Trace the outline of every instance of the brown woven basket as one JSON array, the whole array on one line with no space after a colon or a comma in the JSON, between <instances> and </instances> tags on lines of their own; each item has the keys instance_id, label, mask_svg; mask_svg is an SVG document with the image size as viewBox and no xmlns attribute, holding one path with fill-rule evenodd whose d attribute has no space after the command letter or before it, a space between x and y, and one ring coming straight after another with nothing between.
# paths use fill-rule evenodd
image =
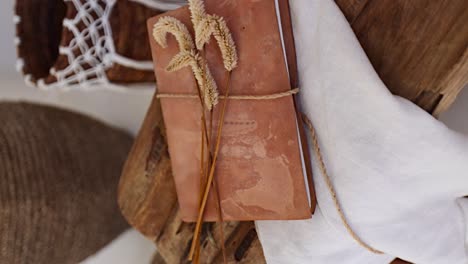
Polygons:
<instances>
[{"instance_id":1,"label":"brown woven basket","mask_svg":"<svg viewBox=\"0 0 468 264\"><path fill-rule=\"evenodd\" d=\"M56 264L77 263L96 252L128 227L120 214L116 201L116 191L120 171L133 139L126 134L82 115L50 107L26 103L1 102L0 107L0 119L3 123L0 127L0 263L11 264Z\"/></svg>"},{"instance_id":2,"label":"brown woven basket","mask_svg":"<svg viewBox=\"0 0 468 264\"><path fill-rule=\"evenodd\" d=\"M54 83L58 79L50 72L62 70L70 65L68 57L63 54L59 54L59 46L66 47L70 44L76 33L63 26L64 19L74 19L78 13L73 1L55 0L38 1L34 0L17 0L15 9L16 35L18 62L17 69L23 73L27 82L35 86L40 79L46 84ZM108 20L111 28L115 52L122 56L139 61L151 61L151 56L145 20L161 12L128 0L118 0L113 7ZM145 82L154 82L154 76L153 71L143 70L127 67L114 63L105 73L109 82L127 84ZM105 8L105 1L97 0L96 2L100 7ZM81 22L77 26L81 31L86 25ZM99 15L91 10L90 14L94 19ZM83 64L84 69L94 66L90 64ZM91 1L79 0L79 3L84 4ZM95 44L86 43L91 46Z\"/></svg>"}]
</instances>

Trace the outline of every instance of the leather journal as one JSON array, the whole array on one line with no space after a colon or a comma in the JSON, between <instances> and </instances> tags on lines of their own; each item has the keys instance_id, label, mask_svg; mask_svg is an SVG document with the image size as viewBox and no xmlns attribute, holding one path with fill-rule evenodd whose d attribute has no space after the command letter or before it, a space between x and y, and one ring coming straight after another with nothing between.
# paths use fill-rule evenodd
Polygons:
<instances>
[{"instance_id":1,"label":"leather journal","mask_svg":"<svg viewBox=\"0 0 468 264\"><path fill-rule=\"evenodd\" d=\"M313 184L307 182L306 169L303 156L308 151L307 144L303 145L302 123L298 117L293 95L264 100L228 100L223 127L218 160L216 164L215 178L223 220L283 220L306 219L311 217L311 210L315 205L315 198L309 204L308 189L313 193ZM238 66L232 71L230 95L251 95L256 96L273 94L291 90L295 80L291 80L287 64L291 64L291 56L295 56L290 22L286 24L278 19L277 7L274 0L206 0L205 4L207 13L219 15L224 18L231 32L237 48L238 56ZM200 102L192 98L161 98L161 103L173 173L181 213L184 221L192 222L197 220L199 205L200 184L201 112ZM184 94L196 94L197 90L196 81L190 69L184 68L174 72L166 72L166 66L179 51L178 44L173 36L168 36L167 47L163 48L155 41L151 34L154 25L161 17L170 16L182 21L193 35L193 28L188 7L183 7L152 18L148 22L148 26L157 82L157 93ZM212 39L204 49L204 56L215 80L221 95L225 93L225 71L219 49ZM212 190L209 196L207 207L204 217L204 221L217 221L217 204ZM218 125L219 105L214 108L213 131ZM283 42L280 29L285 37Z\"/></svg>"}]
</instances>

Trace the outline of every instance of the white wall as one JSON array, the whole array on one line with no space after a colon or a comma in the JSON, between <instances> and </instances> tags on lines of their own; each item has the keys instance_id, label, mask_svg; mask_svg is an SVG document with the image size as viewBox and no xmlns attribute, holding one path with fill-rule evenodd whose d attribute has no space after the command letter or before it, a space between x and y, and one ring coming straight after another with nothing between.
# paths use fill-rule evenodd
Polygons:
<instances>
[{"instance_id":1,"label":"white wall","mask_svg":"<svg viewBox=\"0 0 468 264\"><path fill-rule=\"evenodd\" d=\"M468 84L465 88L457 98L455 102L448 111L442 114L440 118L446 125L454 130L461 132L468 135Z\"/></svg>"}]
</instances>

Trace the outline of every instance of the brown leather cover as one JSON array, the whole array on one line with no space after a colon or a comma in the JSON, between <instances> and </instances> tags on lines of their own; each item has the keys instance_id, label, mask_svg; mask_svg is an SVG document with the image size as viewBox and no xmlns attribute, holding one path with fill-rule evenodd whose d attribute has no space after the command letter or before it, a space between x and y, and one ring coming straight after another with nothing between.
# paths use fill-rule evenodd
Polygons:
<instances>
[{"instance_id":1,"label":"brown leather cover","mask_svg":"<svg viewBox=\"0 0 468 264\"><path fill-rule=\"evenodd\" d=\"M298 80L297 61L291 17L289 5L289 0L278 0L278 7L281 19L281 24L284 46L288 68L289 76L291 87L298 87ZM301 140L301 144L305 163L304 165L307 176L310 206L310 210L312 214L315 212L317 200L316 199L315 189L313 181L313 177L310 154L305 129L301 115L298 98L299 94L294 95L297 119L299 124L298 128Z\"/></svg>"},{"instance_id":2,"label":"brown leather cover","mask_svg":"<svg viewBox=\"0 0 468 264\"><path fill-rule=\"evenodd\" d=\"M290 96L277 99L256 101L244 100L229 100L227 108L216 174L224 220L286 220L311 218L311 216L304 179L293 98ZM238 50L239 64L232 74L231 87L231 94L265 95L285 91L291 89L282 47L274 1L270 0L226 0L221 2L214 0L207 0L205 4L208 13L223 16L232 32ZM167 133L169 149L182 217L186 221L195 221L198 214L198 208L200 176L201 108L198 99L162 98L161 102ZM172 73L166 72L165 68L173 56L178 53L178 45L173 37L169 35L167 48L162 48L150 36L159 93L196 93L196 82L190 69L186 68ZM206 57L221 94L225 93L225 72L217 43L213 39L206 47ZM148 21L148 27L150 34L155 23L161 16L172 16L180 20L192 31L192 26L187 6L153 18ZM217 221L215 201L212 190L205 215L204 221ZM218 117L217 107L214 113L215 120L214 131L216 131L216 121Z\"/></svg>"}]
</instances>

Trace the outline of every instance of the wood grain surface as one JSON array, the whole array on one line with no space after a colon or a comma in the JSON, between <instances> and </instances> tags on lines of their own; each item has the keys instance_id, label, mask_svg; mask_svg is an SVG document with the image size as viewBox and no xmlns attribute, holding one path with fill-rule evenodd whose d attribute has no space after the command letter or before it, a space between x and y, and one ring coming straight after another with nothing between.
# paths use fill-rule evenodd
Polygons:
<instances>
[{"instance_id":1,"label":"wood grain surface","mask_svg":"<svg viewBox=\"0 0 468 264\"><path fill-rule=\"evenodd\" d=\"M335 0L345 15L378 74L391 91L414 102L427 111L437 116L451 105L458 94L468 81L468 28L465 23L468 19L468 2L464 0L445 0L437 1L415 0Z\"/></svg>"},{"instance_id":2,"label":"wood grain surface","mask_svg":"<svg viewBox=\"0 0 468 264\"><path fill-rule=\"evenodd\" d=\"M468 20L468 0L454 0L428 1L422 0L335 0L346 16L375 69L386 85L393 93L407 98L434 115L438 115L449 107L468 80L468 28L463 23ZM155 242L160 250L155 263L185 263L187 251L192 235L192 224L182 223L178 217L177 203L164 136L164 130L161 126L159 103L154 100L125 167L120 184L119 201L124 215L133 226ZM265 263L261 247L251 222L240 223L236 222L224 224L229 263ZM203 229L203 263L222 263L217 239L219 224L207 223ZM398 259L392 263L408 263Z\"/></svg>"}]
</instances>

